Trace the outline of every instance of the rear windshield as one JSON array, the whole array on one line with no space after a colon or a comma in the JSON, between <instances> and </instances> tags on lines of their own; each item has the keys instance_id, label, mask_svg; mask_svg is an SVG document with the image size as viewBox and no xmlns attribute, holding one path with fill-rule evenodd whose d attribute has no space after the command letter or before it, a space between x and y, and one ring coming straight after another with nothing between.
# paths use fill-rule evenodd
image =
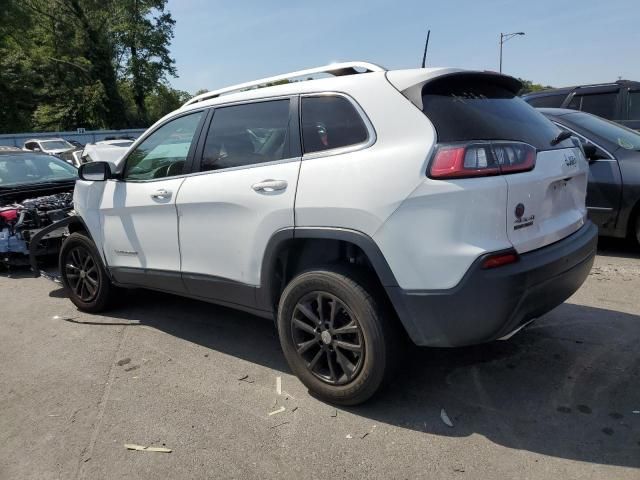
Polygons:
<instances>
[{"instance_id":1,"label":"rear windshield","mask_svg":"<svg viewBox=\"0 0 640 480\"><path fill-rule=\"evenodd\" d=\"M551 141L561 132L556 126L515 94L511 89L492 78L475 75L447 76L426 84L422 91L423 111L435 126L439 142L452 142L476 140L508 140L525 142L540 150L547 150L555 148L565 148L573 146L572 141L564 141L552 147Z\"/></svg>"}]
</instances>

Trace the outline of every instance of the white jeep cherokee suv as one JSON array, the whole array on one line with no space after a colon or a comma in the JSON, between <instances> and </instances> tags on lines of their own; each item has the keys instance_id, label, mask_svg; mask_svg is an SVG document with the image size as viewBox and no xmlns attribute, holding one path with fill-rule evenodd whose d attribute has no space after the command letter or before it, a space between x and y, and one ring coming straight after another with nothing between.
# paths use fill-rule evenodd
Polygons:
<instances>
[{"instance_id":1,"label":"white jeep cherokee suv","mask_svg":"<svg viewBox=\"0 0 640 480\"><path fill-rule=\"evenodd\" d=\"M121 287L143 287L208 301L276 319L282 347L292 371L318 396L341 405L366 401L388 378L405 333L417 345L443 347L463 346L508 337L532 319L554 308L578 289L588 275L596 250L597 230L586 218L585 200L588 166L579 145L516 95L521 85L516 79L495 73L449 69L424 69L389 71L368 63L347 63L287 74L199 95L152 126L115 166L101 161L82 165L74 199L77 215L68 221L71 233L60 251L61 276L71 301L83 311L97 312L108 307ZM293 82L288 80L323 73L325 78Z\"/></svg>"}]
</instances>

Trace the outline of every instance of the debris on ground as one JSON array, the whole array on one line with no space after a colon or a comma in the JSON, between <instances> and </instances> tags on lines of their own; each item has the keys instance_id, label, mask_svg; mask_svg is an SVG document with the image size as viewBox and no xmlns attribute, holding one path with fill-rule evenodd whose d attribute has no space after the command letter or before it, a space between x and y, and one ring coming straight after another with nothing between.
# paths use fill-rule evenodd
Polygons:
<instances>
[{"instance_id":1,"label":"debris on ground","mask_svg":"<svg viewBox=\"0 0 640 480\"><path fill-rule=\"evenodd\" d=\"M338 414L337 410L335 409L334 409L330 416L333 418L336 418Z\"/></svg>"},{"instance_id":2,"label":"debris on ground","mask_svg":"<svg viewBox=\"0 0 640 480\"><path fill-rule=\"evenodd\" d=\"M443 423L449 427L453 428L454 426L452 422L447 414L446 410L443 407L441 410L440 416Z\"/></svg>"},{"instance_id":3,"label":"debris on ground","mask_svg":"<svg viewBox=\"0 0 640 480\"><path fill-rule=\"evenodd\" d=\"M276 379L276 391L277 395L281 395L282 393L281 376L277 376Z\"/></svg>"},{"instance_id":4,"label":"debris on ground","mask_svg":"<svg viewBox=\"0 0 640 480\"><path fill-rule=\"evenodd\" d=\"M285 407L283 406L278 409L269 413L268 415L271 416L281 413L285 411Z\"/></svg>"},{"instance_id":5,"label":"debris on ground","mask_svg":"<svg viewBox=\"0 0 640 480\"><path fill-rule=\"evenodd\" d=\"M163 447L159 447L145 446L134 444L124 444L125 448L129 450L142 451L156 452L161 453L171 453L172 451L171 449Z\"/></svg>"},{"instance_id":6,"label":"debris on ground","mask_svg":"<svg viewBox=\"0 0 640 480\"><path fill-rule=\"evenodd\" d=\"M290 411L292 412L294 412L300 407L296 406Z\"/></svg>"},{"instance_id":7,"label":"debris on ground","mask_svg":"<svg viewBox=\"0 0 640 480\"><path fill-rule=\"evenodd\" d=\"M352 439L353 438L351 434L347 434L345 438L350 439Z\"/></svg>"},{"instance_id":8,"label":"debris on ground","mask_svg":"<svg viewBox=\"0 0 640 480\"><path fill-rule=\"evenodd\" d=\"M125 367L125 372L127 372L135 370L140 368L140 366L138 365L133 365L133 366L126 368Z\"/></svg>"},{"instance_id":9,"label":"debris on ground","mask_svg":"<svg viewBox=\"0 0 640 480\"><path fill-rule=\"evenodd\" d=\"M243 381L247 383L254 383L254 380L249 380L249 375L247 374L238 378L239 381Z\"/></svg>"},{"instance_id":10,"label":"debris on ground","mask_svg":"<svg viewBox=\"0 0 640 480\"><path fill-rule=\"evenodd\" d=\"M131 359L129 358L124 358L120 360L117 363L118 366L123 366L131 362Z\"/></svg>"},{"instance_id":11,"label":"debris on ground","mask_svg":"<svg viewBox=\"0 0 640 480\"><path fill-rule=\"evenodd\" d=\"M635 414L640 414L640 410L633 410L632 413Z\"/></svg>"},{"instance_id":12,"label":"debris on ground","mask_svg":"<svg viewBox=\"0 0 640 480\"><path fill-rule=\"evenodd\" d=\"M52 318L52 320L63 320L67 321L72 320L79 318L78 316L64 315L54 315Z\"/></svg>"},{"instance_id":13,"label":"debris on ground","mask_svg":"<svg viewBox=\"0 0 640 480\"><path fill-rule=\"evenodd\" d=\"M283 422L270 427L271 429L275 429L276 428L290 423L289 421L285 421Z\"/></svg>"}]
</instances>

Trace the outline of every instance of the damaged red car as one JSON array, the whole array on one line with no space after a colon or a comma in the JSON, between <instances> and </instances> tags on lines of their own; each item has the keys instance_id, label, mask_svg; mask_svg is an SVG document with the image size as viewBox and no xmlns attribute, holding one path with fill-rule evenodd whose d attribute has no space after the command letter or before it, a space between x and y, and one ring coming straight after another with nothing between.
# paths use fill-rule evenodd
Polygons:
<instances>
[{"instance_id":1,"label":"damaged red car","mask_svg":"<svg viewBox=\"0 0 640 480\"><path fill-rule=\"evenodd\" d=\"M73 191L77 177L77 169L66 162L53 156L31 152L0 151L0 264L9 265L29 265L29 255L31 247L37 247L39 254L56 254L66 233L63 229L54 230L41 235L47 227L71 215L73 210ZM34 239L38 245L32 245Z\"/></svg>"}]
</instances>

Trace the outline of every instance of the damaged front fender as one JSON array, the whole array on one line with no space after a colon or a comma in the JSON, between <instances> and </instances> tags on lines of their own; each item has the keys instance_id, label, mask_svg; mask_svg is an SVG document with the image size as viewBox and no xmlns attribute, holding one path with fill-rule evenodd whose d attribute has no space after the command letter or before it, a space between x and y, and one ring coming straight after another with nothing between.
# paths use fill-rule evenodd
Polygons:
<instances>
[{"instance_id":1,"label":"damaged front fender","mask_svg":"<svg viewBox=\"0 0 640 480\"><path fill-rule=\"evenodd\" d=\"M82 224L82 220L76 215L73 214L42 229L31 238L29 252L29 262L35 277L40 277L40 272L37 265L37 257L41 254L46 252L46 249L42 248L41 241L50 233L61 229L68 228L69 225L78 223Z\"/></svg>"}]
</instances>

